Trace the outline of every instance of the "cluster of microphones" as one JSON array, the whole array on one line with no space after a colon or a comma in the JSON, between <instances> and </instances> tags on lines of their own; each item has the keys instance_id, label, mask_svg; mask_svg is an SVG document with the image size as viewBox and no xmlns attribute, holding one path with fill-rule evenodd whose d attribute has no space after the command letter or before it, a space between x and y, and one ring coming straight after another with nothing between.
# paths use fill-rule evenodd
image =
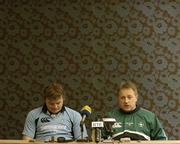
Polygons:
<instances>
[{"instance_id":1,"label":"cluster of microphones","mask_svg":"<svg viewBox=\"0 0 180 144\"><path fill-rule=\"evenodd\" d=\"M80 123L81 131L81 138L76 141L81 142L87 142L91 141L96 142L101 142L102 140L102 129L104 128L109 134L109 136L107 140L108 142L112 140L113 128L112 130L113 124L117 121L113 118L97 118L97 120L96 121L92 121L91 125L92 131L92 135L90 139L84 139L83 132L84 134L83 129L84 131L83 127L85 123L86 118L90 116L92 112L92 109L87 105L85 106L81 109L81 114L82 118ZM68 142L69 141L64 139L66 138L62 137L58 137L57 140L57 142L64 143L64 142ZM52 139L51 141L53 141Z\"/></svg>"},{"instance_id":2,"label":"cluster of microphones","mask_svg":"<svg viewBox=\"0 0 180 144\"><path fill-rule=\"evenodd\" d=\"M112 138L113 130L113 126L116 121L114 118L97 118L96 121L92 121L91 125L92 131L92 141L97 142L101 142L102 140L102 129L104 128L109 134L108 140L110 140L111 142ZM92 111L92 110L89 106L85 105L87 106L84 106L81 110L82 119L80 124L81 126L81 133L83 134L83 125L85 122L86 117L89 117L91 115ZM83 140L83 135L80 137L82 137Z\"/></svg>"}]
</instances>

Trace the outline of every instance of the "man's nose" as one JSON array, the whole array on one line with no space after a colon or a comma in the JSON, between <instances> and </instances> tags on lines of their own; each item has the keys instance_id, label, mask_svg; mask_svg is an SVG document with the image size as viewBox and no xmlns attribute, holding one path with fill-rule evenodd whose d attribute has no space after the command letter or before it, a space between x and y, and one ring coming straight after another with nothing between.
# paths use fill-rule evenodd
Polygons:
<instances>
[{"instance_id":1,"label":"man's nose","mask_svg":"<svg viewBox=\"0 0 180 144\"><path fill-rule=\"evenodd\" d=\"M128 101L128 98L125 98L125 103L128 103L129 99Z\"/></svg>"},{"instance_id":2,"label":"man's nose","mask_svg":"<svg viewBox=\"0 0 180 144\"><path fill-rule=\"evenodd\" d=\"M54 108L58 108L58 105L56 104L54 104Z\"/></svg>"}]
</instances>

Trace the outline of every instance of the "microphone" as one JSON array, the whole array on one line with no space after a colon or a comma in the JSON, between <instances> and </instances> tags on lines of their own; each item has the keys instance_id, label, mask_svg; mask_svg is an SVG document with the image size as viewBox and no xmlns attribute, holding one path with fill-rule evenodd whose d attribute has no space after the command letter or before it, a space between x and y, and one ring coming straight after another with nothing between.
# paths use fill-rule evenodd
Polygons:
<instances>
[{"instance_id":1,"label":"microphone","mask_svg":"<svg viewBox=\"0 0 180 144\"><path fill-rule=\"evenodd\" d=\"M91 115L92 109L87 105L85 106L81 109L81 113L82 117L81 124L83 124L86 118L87 117Z\"/></svg>"},{"instance_id":2,"label":"microphone","mask_svg":"<svg viewBox=\"0 0 180 144\"><path fill-rule=\"evenodd\" d=\"M101 142L102 140L102 129L104 126L104 122L99 118L97 118L96 121L92 121L91 125L92 129L92 141L98 143L96 142Z\"/></svg>"},{"instance_id":3,"label":"microphone","mask_svg":"<svg viewBox=\"0 0 180 144\"><path fill-rule=\"evenodd\" d=\"M84 128L83 127L86 117L90 116L90 115L92 111L92 109L87 105L85 106L81 109L81 112L82 118L80 122L81 134L81 140L85 141L83 139L83 134Z\"/></svg>"}]
</instances>

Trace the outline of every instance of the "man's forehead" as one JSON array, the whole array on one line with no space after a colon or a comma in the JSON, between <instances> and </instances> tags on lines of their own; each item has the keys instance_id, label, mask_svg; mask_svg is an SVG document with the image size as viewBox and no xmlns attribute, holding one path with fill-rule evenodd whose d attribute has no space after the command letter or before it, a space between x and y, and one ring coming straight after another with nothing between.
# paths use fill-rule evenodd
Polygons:
<instances>
[{"instance_id":1,"label":"man's forehead","mask_svg":"<svg viewBox=\"0 0 180 144\"><path fill-rule=\"evenodd\" d=\"M122 94L135 94L135 91L131 88L124 88L120 90L119 92L120 96Z\"/></svg>"},{"instance_id":2,"label":"man's forehead","mask_svg":"<svg viewBox=\"0 0 180 144\"><path fill-rule=\"evenodd\" d=\"M61 98L55 99L46 99L48 102L53 103L57 103L62 101L63 100L62 96Z\"/></svg>"}]
</instances>

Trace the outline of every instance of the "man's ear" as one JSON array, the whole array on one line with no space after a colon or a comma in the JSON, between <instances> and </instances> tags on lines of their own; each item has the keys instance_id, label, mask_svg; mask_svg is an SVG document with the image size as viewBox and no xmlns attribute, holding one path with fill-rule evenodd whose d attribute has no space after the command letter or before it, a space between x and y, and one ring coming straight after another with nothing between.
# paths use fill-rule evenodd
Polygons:
<instances>
[{"instance_id":1,"label":"man's ear","mask_svg":"<svg viewBox=\"0 0 180 144\"><path fill-rule=\"evenodd\" d=\"M62 97L64 103L65 100L65 96Z\"/></svg>"},{"instance_id":2,"label":"man's ear","mask_svg":"<svg viewBox=\"0 0 180 144\"><path fill-rule=\"evenodd\" d=\"M138 95L136 95L136 102L138 102Z\"/></svg>"}]
</instances>

